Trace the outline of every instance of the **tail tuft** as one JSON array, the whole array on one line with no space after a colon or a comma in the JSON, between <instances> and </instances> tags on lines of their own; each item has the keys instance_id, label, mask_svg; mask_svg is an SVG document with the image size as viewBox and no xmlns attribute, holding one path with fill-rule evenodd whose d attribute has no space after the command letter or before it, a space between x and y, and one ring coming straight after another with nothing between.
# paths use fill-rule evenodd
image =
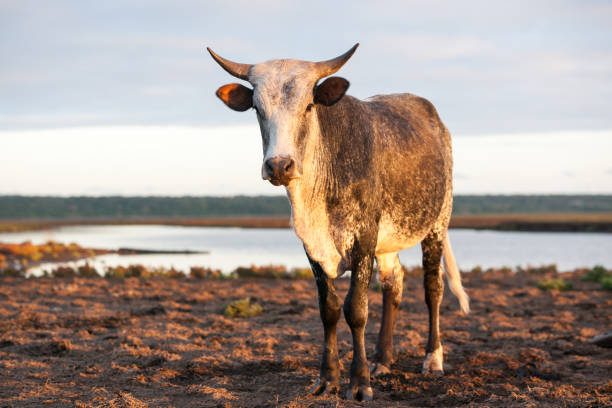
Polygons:
<instances>
[{"instance_id":1,"label":"tail tuft","mask_svg":"<svg viewBox=\"0 0 612 408\"><path fill-rule=\"evenodd\" d=\"M444 262L444 268L449 286L452 293L458 298L461 309L464 314L469 314L470 310L469 302L469 298L462 285L460 272L457 266L455 258L451 247L449 238L447 232L444 242L443 258Z\"/></svg>"}]
</instances>

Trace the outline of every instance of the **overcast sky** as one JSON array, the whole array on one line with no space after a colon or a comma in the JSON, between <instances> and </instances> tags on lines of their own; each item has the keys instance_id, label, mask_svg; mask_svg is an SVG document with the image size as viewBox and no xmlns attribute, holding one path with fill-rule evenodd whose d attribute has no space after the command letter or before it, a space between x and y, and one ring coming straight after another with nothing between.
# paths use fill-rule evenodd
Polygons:
<instances>
[{"instance_id":1,"label":"overcast sky","mask_svg":"<svg viewBox=\"0 0 612 408\"><path fill-rule=\"evenodd\" d=\"M216 65L204 51L206 45L228 58L248 63L288 57L311 60L331 59L360 41L360 49L339 73L351 81L349 93L360 98L388 92L412 92L432 100L455 140L457 192L612 192L612 1L399 1L395 2L243 1L56 1L0 0L0 180L0 194L272 194L282 192L258 179L261 150L253 112L231 112L214 97L214 91L222 84L236 81ZM240 161L232 162L232 148L238 148ZM225 179L222 169L232 166ZM516 148L501 148L511 141Z\"/></svg>"}]
</instances>

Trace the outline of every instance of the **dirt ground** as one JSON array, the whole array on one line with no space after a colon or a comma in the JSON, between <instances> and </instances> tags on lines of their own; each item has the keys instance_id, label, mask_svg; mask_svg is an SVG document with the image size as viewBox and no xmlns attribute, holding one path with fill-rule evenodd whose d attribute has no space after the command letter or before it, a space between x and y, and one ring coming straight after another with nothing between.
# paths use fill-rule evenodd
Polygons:
<instances>
[{"instance_id":1,"label":"dirt ground","mask_svg":"<svg viewBox=\"0 0 612 408\"><path fill-rule=\"evenodd\" d=\"M581 282L578 271L564 276L574 284L574 291L542 291L535 286L542 276L524 273L510 274L500 272L467 275L463 280L471 297L472 315L462 316L456 301L447 290L442 307L441 328L445 354L446 375L442 377L420 375L427 332L427 316L420 277L407 279L395 337L397 358L390 375L372 381L374 401L363 405L344 400L352 352L349 329L342 318L339 327L339 349L343 376L340 396L312 397L306 392L317 378L322 347L322 332L313 280L238 279L234 280L164 279L43 278L29 280L12 277L0 278L0 407L76 406L81 407L232 407L463 406L578 407L612 406L612 350L589 344L594 335L612 329L612 295L595 283ZM262 315L246 319L224 317L222 310L231 301L249 296L264 306ZM366 338L368 357L372 356L381 316L381 294L372 289ZM339 279L338 286L343 296L347 291L348 281Z\"/></svg>"}]
</instances>

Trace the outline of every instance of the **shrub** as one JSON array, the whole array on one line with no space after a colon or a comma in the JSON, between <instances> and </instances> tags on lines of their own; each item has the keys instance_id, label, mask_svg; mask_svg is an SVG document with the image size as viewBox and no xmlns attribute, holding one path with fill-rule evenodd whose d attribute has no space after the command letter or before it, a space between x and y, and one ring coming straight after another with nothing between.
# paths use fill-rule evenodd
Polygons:
<instances>
[{"instance_id":1,"label":"shrub","mask_svg":"<svg viewBox=\"0 0 612 408\"><path fill-rule=\"evenodd\" d=\"M293 268L289 274L289 278L292 279L313 279L314 277L312 270L309 268Z\"/></svg>"},{"instance_id":2,"label":"shrub","mask_svg":"<svg viewBox=\"0 0 612 408\"><path fill-rule=\"evenodd\" d=\"M125 278L127 274L127 270L125 267L119 266L117 267L109 267L105 270L104 275L104 277L109 279L120 278Z\"/></svg>"},{"instance_id":3,"label":"shrub","mask_svg":"<svg viewBox=\"0 0 612 408\"><path fill-rule=\"evenodd\" d=\"M181 279L186 277L185 273L172 267L170 269L162 268L158 268L154 270L151 274L151 276L173 279Z\"/></svg>"},{"instance_id":4,"label":"shrub","mask_svg":"<svg viewBox=\"0 0 612 408\"><path fill-rule=\"evenodd\" d=\"M60 278L73 277L77 275L77 273L74 268L70 267L66 267L60 266L52 270L51 275L56 278Z\"/></svg>"},{"instance_id":5,"label":"shrub","mask_svg":"<svg viewBox=\"0 0 612 408\"><path fill-rule=\"evenodd\" d=\"M151 276L151 275L147 269L147 268L142 265L138 264L134 265L129 265L126 272L127 272L125 277L138 277L147 278Z\"/></svg>"},{"instance_id":6,"label":"shrub","mask_svg":"<svg viewBox=\"0 0 612 408\"><path fill-rule=\"evenodd\" d=\"M25 277L25 270L23 269L16 269L12 267L5 267L7 268L0 269L0 276L11 277Z\"/></svg>"},{"instance_id":7,"label":"shrub","mask_svg":"<svg viewBox=\"0 0 612 408\"><path fill-rule=\"evenodd\" d=\"M573 286L571 282L568 282L561 278L548 278L543 280L538 283L538 288L542 290L558 290L563 291L572 290Z\"/></svg>"},{"instance_id":8,"label":"shrub","mask_svg":"<svg viewBox=\"0 0 612 408\"><path fill-rule=\"evenodd\" d=\"M239 267L235 269L231 274L239 278L266 278L277 279L282 278L287 276L287 271L285 266L279 265L274 265L258 266L252 265L249 267Z\"/></svg>"},{"instance_id":9,"label":"shrub","mask_svg":"<svg viewBox=\"0 0 612 408\"><path fill-rule=\"evenodd\" d=\"M558 272L556 264L552 264L548 265L543 265L539 267L537 267L527 266L526 268L518 267L517 268L517 272L519 272L540 275L544 275L550 273L556 274Z\"/></svg>"},{"instance_id":10,"label":"shrub","mask_svg":"<svg viewBox=\"0 0 612 408\"><path fill-rule=\"evenodd\" d=\"M608 275L608 276L603 277L600 281L601 284L603 289L608 290L612 290L612 275Z\"/></svg>"},{"instance_id":11,"label":"shrub","mask_svg":"<svg viewBox=\"0 0 612 408\"><path fill-rule=\"evenodd\" d=\"M185 278L186 276L182 271L171 268L169 269L162 267L151 269L147 269L144 265L136 264L126 267L120 266L107 268L104 274L104 278L131 278L129 277L145 278L156 277L174 279Z\"/></svg>"},{"instance_id":12,"label":"shrub","mask_svg":"<svg viewBox=\"0 0 612 408\"><path fill-rule=\"evenodd\" d=\"M402 268L404 272L404 276L405 278L410 277L422 277L423 275L423 270L422 266L414 266L410 268L405 267L407 266L402 265Z\"/></svg>"},{"instance_id":13,"label":"shrub","mask_svg":"<svg viewBox=\"0 0 612 408\"><path fill-rule=\"evenodd\" d=\"M200 279L218 279L222 278L222 274L221 270L217 269L208 268L202 267L194 267L196 266L190 268L190 272L189 274L191 278Z\"/></svg>"},{"instance_id":14,"label":"shrub","mask_svg":"<svg viewBox=\"0 0 612 408\"><path fill-rule=\"evenodd\" d=\"M587 272L582 278L583 281L602 282L603 279L607 277L612 276L609 273L603 266L597 265Z\"/></svg>"},{"instance_id":15,"label":"shrub","mask_svg":"<svg viewBox=\"0 0 612 408\"><path fill-rule=\"evenodd\" d=\"M85 265L78 267L77 271L79 276L84 277L95 277L99 276L99 275L96 269L88 264L87 262Z\"/></svg>"},{"instance_id":16,"label":"shrub","mask_svg":"<svg viewBox=\"0 0 612 408\"><path fill-rule=\"evenodd\" d=\"M260 315L263 311L262 307L258 302L251 303L251 300L248 296L247 298L236 300L232 302L226 307L223 314L227 317L233 318L237 317L244 318L248 318Z\"/></svg>"}]
</instances>

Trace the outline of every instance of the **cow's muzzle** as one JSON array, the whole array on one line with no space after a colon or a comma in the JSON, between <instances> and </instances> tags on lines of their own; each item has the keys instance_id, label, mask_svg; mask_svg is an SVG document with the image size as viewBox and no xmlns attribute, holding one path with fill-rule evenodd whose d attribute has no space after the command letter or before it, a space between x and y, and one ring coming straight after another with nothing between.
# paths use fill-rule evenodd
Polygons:
<instances>
[{"instance_id":1,"label":"cow's muzzle","mask_svg":"<svg viewBox=\"0 0 612 408\"><path fill-rule=\"evenodd\" d=\"M277 156L266 160L264 164L265 178L270 181L273 185L277 186L282 185L287 186L292 179L299 177L299 170L296 161L290 157L281 157Z\"/></svg>"}]
</instances>

